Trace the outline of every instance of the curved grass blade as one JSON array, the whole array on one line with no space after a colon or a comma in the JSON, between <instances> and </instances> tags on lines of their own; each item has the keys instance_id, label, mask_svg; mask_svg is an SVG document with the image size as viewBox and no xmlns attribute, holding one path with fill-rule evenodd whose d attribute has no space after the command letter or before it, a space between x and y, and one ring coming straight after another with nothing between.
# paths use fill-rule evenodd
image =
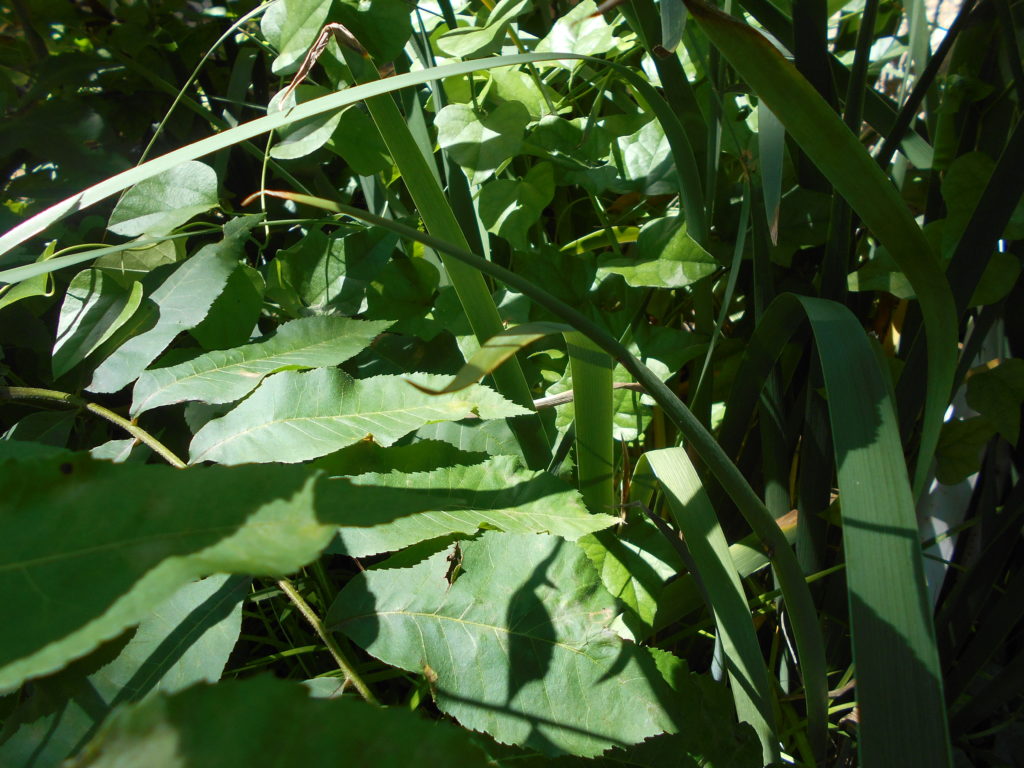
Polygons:
<instances>
[{"instance_id":1,"label":"curved grass blade","mask_svg":"<svg viewBox=\"0 0 1024 768\"><path fill-rule=\"evenodd\" d=\"M929 380L923 416L921 440L914 477L914 494L922 492L952 387L956 361L958 332L952 294L941 268L900 195L855 136L814 89L767 39L750 27L698 0L686 0L688 7L706 34L775 114L789 133L891 254L913 286L921 307L927 334Z\"/></svg>"},{"instance_id":2,"label":"curved grass blade","mask_svg":"<svg viewBox=\"0 0 1024 768\"><path fill-rule=\"evenodd\" d=\"M735 445L757 402L760 390L781 350L805 319L810 322L824 375L837 463L858 698L861 713L860 750L862 766L951 765L951 757L937 646L924 575L915 511L889 386L856 318L845 307L830 301L784 294L769 307L749 344L728 403L721 436L727 449Z\"/></svg>"},{"instance_id":3,"label":"curved grass blade","mask_svg":"<svg viewBox=\"0 0 1024 768\"><path fill-rule=\"evenodd\" d=\"M658 485L663 491L674 519L685 540L722 641L734 699L740 720L750 723L759 735L765 765L779 759L778 741L771 679L759 646L749 608L728 545L700 479L683 448L667 448L646 452L638 462L631 482L631 499L648 505Z\"/></svg>"}]
</instances>

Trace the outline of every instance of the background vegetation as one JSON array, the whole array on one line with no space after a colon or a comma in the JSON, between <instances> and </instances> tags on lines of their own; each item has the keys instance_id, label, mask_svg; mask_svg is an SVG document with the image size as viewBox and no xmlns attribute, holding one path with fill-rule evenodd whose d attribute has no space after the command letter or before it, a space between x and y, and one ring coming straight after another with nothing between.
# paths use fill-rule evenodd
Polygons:
<instances>
[{"instance_id":1,"label":"background vegetation","mask_svg":"<svg viewBox=\"0 0 1024 768\"><path fill-rule=\"evenodd\" d=\"M953 14L915 0L727 0L719 10L699 0L407 2L403 0L15 0L0 10L0 232L0 579L8 620L0 641L0 763L6 766L411 764L488 765L1020 765L1023 675L1020 451L1024 146L1020 3L968 0Z\"/></svg>"}]
</instances>

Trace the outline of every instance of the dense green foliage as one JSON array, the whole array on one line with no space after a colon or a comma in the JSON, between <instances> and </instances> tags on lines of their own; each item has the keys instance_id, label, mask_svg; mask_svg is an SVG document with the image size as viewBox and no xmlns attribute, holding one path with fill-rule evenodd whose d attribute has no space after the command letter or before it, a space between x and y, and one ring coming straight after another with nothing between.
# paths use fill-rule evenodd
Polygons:
<instances>
[{"instance_id":1,"label":"dense green foliage","mask_svg":"<svg viewBox=\"0 0 1024 768\"><path fill-rule=\"evenodd\" d=\"M618 3L492 0L16 0L0 11L0 434L0 577L9 629L0 638L0 764L7 766L399 765L864 766L1020 765L1021 722L1022 465L1024 165L1022 10L1015 0L967 0L955 15L911 2L634 0Z\"/></svg>"}]
</instances>

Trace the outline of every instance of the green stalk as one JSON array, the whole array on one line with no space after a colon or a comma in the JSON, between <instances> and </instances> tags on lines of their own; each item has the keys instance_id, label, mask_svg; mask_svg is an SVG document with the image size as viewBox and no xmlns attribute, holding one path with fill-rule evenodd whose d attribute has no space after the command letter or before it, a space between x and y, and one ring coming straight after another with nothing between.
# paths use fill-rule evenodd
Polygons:
<instances>
[{"instance_id":1,"label":"green stalk","mask_svg":"<svg viewBox=\"0 0 1024 768\"><path fill-rule=\"evenodd\" d=\"M614 448L612 434L612 421L613 413L612 388L613 362L603 350L583 333L565 333L571 368L574 398L574 416L578 486L587 507L594 513L610 513L615 506L614 489Z\"/></svg>"},{"instance_id":2,"label":"green stalk","mask_svg":"<svg viewBox=\"0 0 1024 768\"><path fill-rule=\"evenodd\" d=\"M281 579L276 582L284 593L312 627L324 643L349 682L353 684L364 700L373 705L380 707L380 703L366 683L359 675L352 664L346 657L331 633L324 627L323 623L291 582L287 579Z\"/></svg>"},{"instance_id":3,"label":"green stalk","mask_svg":"<svg viewBox=\"0 0 1024 768\"><path fill-rule=\"evenodd\" d=\"M468 250L468 241L423 154L418 148L391 94L366 99L366 105L405 183L428 232L435 236ZM474 332L481 344L504 329L502 321L481 272L439 251L439 255ZM530 415L508 420L518 439L528 464L535 469L545 469L551 460L550 440L538 416ZM533 396L518 361L513 359L492 374L498 391L513 401L532 410ZM363 85L379 78L375 69L366 58L342 45L346 60L356 79Z\"/></svg>"},{"instance_id":4,"label":"green stalk","mask_svg":"<svg viewBox=\"0 0 1024 768\"><path fill-rule=\"evenodd\" d=\"M182 469L186 468L186 463L148 432L106 408L69 393L46 389L27 387L11 387L1 386L0 391L0 398L13 400L24 399L44 400L87 410L125 430L135 438L148 446L173 466Z\"/></svg>"}]
</instances>

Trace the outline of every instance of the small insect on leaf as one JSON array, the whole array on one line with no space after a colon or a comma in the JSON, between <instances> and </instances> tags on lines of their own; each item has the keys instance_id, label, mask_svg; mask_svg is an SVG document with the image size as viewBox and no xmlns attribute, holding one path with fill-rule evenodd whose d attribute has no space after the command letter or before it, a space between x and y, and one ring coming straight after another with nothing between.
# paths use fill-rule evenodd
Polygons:
<instances>
[{"instance_id":1,"label":"small insect on leaf","mask_svg":"<svg viewBox=\"0 0 1024 768\"><path fill-rule=\"evenodd\" d=\"M452 551L447 557L448 567L444 578L448 582L449 588L453 585L455 581L462 572L462 552L459 543L456 542Z\"/></svg>"}]
</instances>

